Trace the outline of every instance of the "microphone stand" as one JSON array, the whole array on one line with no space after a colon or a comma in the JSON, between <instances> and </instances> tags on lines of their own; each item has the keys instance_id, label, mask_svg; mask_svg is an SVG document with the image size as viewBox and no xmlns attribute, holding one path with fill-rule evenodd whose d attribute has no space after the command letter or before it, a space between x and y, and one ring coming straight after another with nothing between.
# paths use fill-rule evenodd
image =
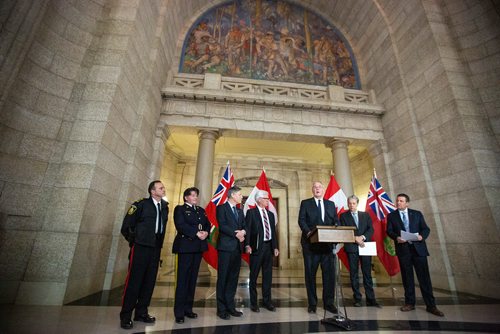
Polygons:
<instances>
[{"instance_id":1,"label":"microphone stand","mask_svg":"<svg viewBox=\"0 0 500 334\"><path fill-rule=\"evenodd\" d=\"M332 315L334 316L330 318L326 318L326 308L324 311L324 317L321 321L321 323L334 325L344 329L348 331L352 330L355 326L354 322L348 318L343 295L341 278L340 271L340 262L337 255L335 251L337 243L333 243L333 250L335 269L335 301L337 312ZM343 309L343 313L341 310L341 305Z\"/></svg>"}]
</instances>

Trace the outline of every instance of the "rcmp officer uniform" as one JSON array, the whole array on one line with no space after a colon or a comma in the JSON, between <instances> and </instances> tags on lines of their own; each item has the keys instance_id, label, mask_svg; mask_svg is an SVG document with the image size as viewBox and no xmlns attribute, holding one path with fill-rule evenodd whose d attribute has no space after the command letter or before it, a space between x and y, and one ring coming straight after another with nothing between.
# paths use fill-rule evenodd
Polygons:
<instances>
[{"instance_id":1,"label":"rcmp officer uniform","mask_svg":"<svg viewBox=\"0 0 500 334\"><path fill-rule=\"evenodd\" d=\"M194 297L199 268L202 257L202 253L208 249L207 240L198 238L197 232L204 231L208 234L210 230L210 223L203 208L186 201L185 204L176 206L174 210L174 222L177 232L176 236L173 243L172 252L177 254L177 272L176 287L174 307L174 315L178 323L184 323L184 316L191 318L195 318L198 316L193 311L193 307ZM198 188L187 188L184 194L184 199L189 196L196 194L196 200L197 202Z\"/></svg>"},{"instance_id":2,"label":"rcmp officer uniform","mask_svg":"<svg viewBox=\"0 0 500 334\"><path fill-rule=\"evenodd\" d=\"M160 259L160 254L165 234L168 214L168 203L159 196L158 201L151 196L134 202L128 211L123 221L121 232L131 247L129 255L129 266L122 301L122 308L120 313L121 327L127 329L133 328L131 319L132 312L135 308L135 316L133 320L154 323L156 319L148 314L148 308L154 288ZM149 188L153 187L153 191L161 190L164 197L164 188L160 181L153 181Z\"/></svg>"}]
</instances>

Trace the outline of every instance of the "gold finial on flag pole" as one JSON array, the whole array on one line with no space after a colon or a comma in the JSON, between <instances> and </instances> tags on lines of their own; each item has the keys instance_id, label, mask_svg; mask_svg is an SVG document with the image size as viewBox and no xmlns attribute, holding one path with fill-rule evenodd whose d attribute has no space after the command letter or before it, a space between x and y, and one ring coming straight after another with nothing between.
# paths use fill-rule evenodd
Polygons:
<instances>
[{"instance_id":1,"label":"gold finial on flag pole","mask_svg":"<svg viewBox=\"0 0 500 334\"><path fill-rule=\"evenodd\" d=\"M375 167L373 170L374 176L376 178L377 178L376 171Z\"/></svg>"}]
</instances>

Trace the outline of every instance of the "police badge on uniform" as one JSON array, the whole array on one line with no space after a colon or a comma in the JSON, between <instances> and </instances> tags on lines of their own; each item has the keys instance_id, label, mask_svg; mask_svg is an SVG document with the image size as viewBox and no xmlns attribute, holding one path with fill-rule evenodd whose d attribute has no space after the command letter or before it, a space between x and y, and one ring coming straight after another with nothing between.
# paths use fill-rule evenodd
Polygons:
<instances>
[{"instance_id":1,"label":"police badge on uniform","mask_svg":"<svg viewBox=\"0 0 500 334\"><path fill-rule=\"evenodd\" d=\"M128 211L127 214L129 215L133 215L134 213L137 209L138 208L134 205L131 205L131 206Z\"/></svg>"}]
</instances>

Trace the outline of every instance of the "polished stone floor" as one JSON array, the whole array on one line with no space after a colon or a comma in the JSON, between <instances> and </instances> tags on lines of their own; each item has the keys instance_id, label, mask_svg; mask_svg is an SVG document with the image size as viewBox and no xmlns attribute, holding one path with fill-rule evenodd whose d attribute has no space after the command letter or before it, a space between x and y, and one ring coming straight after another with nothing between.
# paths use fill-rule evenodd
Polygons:
<instances>
[{"instance_id":1,"label":"polished stone floor","mask_svg":"<svg viewBox=\"0 0 500 334\"><path fill-rule=\"evenodd\" d=\"M223 321L215 316L215 278L208 275L200 277L196 293L195 311L200 315L195 320L187 319L185 324L175 324L173 314L174 276L171 270L160 272L150 309L150 313L158 318L154 326L136 322L132 330L122 330L119 326L118 316L120 308L121 288L92 295L64 306L0 306L0 333L72 333L203 333L295 333L340 332L344 330L336 326L323 323L324 311L320 307L315 315L307 313L306 293L301 272L274 271L273 284L273 299L277 308L277 312L271 312L261 308L261 313L250 312L249 305L247 271L243 269L240 276L239 286L236 297L238 306L245 314L241 317ZM351 289L345 283L349 280L343 275L344 291L347 316L352 320L354 328L351 332L374 333L408 333L413 332L452 333L500 333L500 300L466 294L453 294L448 291L436 289L435 295L439 308L445 313L445 317L440 318L426 312L421 297L417 302L417 307L415 311L403 313L399 309L403 300L403 291L401 285L377 282L375 288L378 301L384 305L382 309L371 307L352 307Z\"/></svg>"}]
</instances>

